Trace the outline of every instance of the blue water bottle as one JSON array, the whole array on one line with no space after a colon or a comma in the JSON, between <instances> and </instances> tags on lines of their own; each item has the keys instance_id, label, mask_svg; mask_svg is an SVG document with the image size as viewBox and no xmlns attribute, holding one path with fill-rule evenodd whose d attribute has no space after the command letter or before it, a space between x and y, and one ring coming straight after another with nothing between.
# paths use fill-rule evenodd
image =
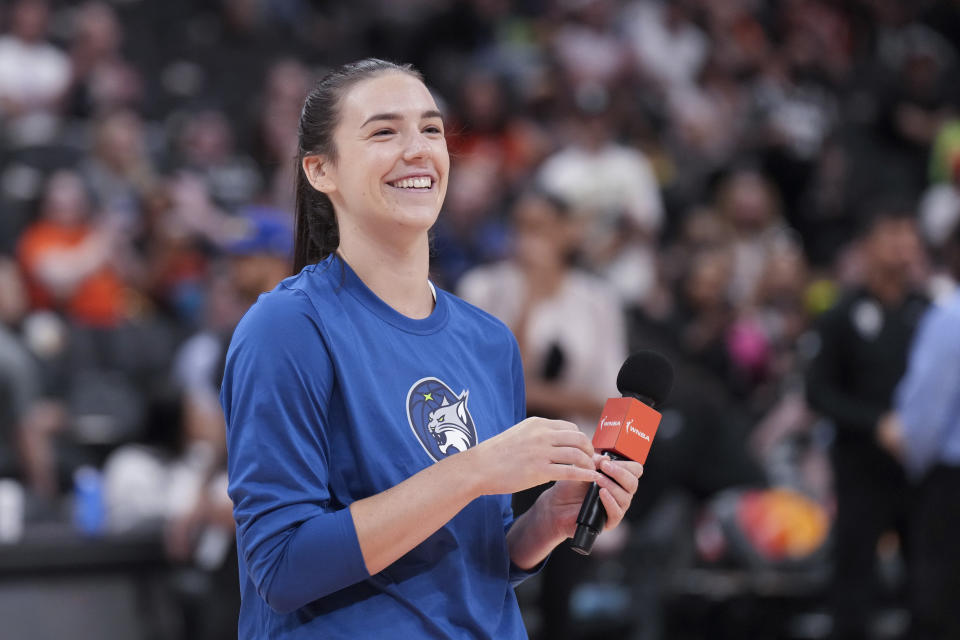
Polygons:
<instances>
[{"instance_id":1,"label":"blue water bottle","mask_svg":"<svg viewBox=\"0 0 960 640\"><path fill-rule=\"evenodd\" d=\"M81 466L74 473L74 502L73 517L76 530L86 535L98 535L103 532L105 524L105 508L102 477L99 471L91 466Z\"/></svg>"}]
</instances>

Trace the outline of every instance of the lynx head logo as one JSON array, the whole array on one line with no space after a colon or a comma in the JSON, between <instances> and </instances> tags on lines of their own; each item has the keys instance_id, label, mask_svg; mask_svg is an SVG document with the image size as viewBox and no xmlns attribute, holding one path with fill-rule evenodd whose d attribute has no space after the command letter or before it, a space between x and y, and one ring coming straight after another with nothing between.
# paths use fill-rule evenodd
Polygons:
<instances>
[{"instance_id":1,"label":"lynx head logo","mask_svg":"<svg viewBox=\"0 0 960 640\"><path fill-rule=\"evenodd\" d=\"M459 394L455 394L444 382L432 377L419 380L410 388L407 398L407 414L411 428L425 450L436 461L458 452L463 451L477 444L477 434L475 425L467 407L468 391L464 390Z\"/></svg>"}]
</instances>

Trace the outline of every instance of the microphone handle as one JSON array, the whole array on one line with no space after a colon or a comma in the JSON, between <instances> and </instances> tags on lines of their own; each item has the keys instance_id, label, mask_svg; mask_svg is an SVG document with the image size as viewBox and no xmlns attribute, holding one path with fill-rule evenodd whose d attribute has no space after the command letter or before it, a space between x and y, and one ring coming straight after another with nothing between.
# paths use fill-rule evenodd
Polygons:
<instances>
[{"instance_id":1,"label":"microphone handle","mask_svg":"<svg viewBox=\"0 0 960 640\"><path fill-rule=\"evenodd\" d=\"M575 534L570 545L574 551L583 555L589 555L595 540L606 524L607 514L599 496L600 486L594 481L588 489L577 518L577 526ZM612 452L604 453L612 460L626 460L625 457Z\"/></svg>"}]
</instances>

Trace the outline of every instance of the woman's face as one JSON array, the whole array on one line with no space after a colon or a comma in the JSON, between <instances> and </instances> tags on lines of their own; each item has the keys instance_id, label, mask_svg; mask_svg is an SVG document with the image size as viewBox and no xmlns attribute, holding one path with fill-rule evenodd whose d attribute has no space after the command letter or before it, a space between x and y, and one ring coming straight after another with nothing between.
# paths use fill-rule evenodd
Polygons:
<instances>
[{"instance_id":1,"label":"woman's face","mask_svg":"<svg viewBox=\"0 0 960 640\"><path fill-rule=\"evenodd\" d=\"M70 226L82 223L87 215L89 204L83 184L78 175L69 171L58 171L50 179L45 190L42 212L44 218L61 225Z\"/></svg>"},{"instance_id":2,"label":"woman's face","mask_svg":"<svg viewBox=\"0 0 960 640\"><path fill-rule=\"evenodd\" d=\"M381 234L394 234L408 231L425 232L434 224L445 197L449 168L449 161L442 119L434 100L422 82L406 73L388 73L359 82L347 92L341 103L340 120L334 134L337 156L335 163L323 162L321 180L312 182L330 197L337 212L341 235L352 228Z\"/></svg>"},{"instance_id":3,"label":"woman's face","mask_svg":"<svg viewBox=\"0 0 960 640\"><path fill-rule=\"evenodd\" d=\"M558 213L550 202L537 197L524 197L513 210L515 239L515 254L518 261L526 267L542 269L563 269L565 265L565 257L569 251L572 238L572 230L568 221Z\"/></svg>"}]
</instances>

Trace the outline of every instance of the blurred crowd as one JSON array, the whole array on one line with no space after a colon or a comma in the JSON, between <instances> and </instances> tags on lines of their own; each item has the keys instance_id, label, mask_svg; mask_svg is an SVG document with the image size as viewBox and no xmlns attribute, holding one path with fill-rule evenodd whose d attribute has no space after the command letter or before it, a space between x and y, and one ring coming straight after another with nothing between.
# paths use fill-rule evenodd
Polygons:
<instances>
[{"instance_id":1,"label":"blurred crowd","mask_svg":"<svg viewBox=\"0 0 960 640\"><path fill-rule=\"evenodd\" d=\"M823 343L816 324L851 289L892 282L926 302L944 298L955 286L944 264L944 243L960 220L960 4L955 0L463 0L360 0L311 4L306 0L12 1L0 7L0 476L17 477L27 490L29 518L59 518L78 469L91 467L103 473L107 532L162 525L170 558L230 573L232 522L224 481L224 433L217 393L230 331L255 297L289 274L297 127L303 98L328 67L369 55L416 64L444 110L452 165L447 201L432 235L433 281L500 317L515 332L525 361L529 412L573 420L590 432L628 352L647 347L668 354L678 374L625 537L598 543L600 559L568 566L559 549L534 593L521 594L532 633L544 638L577 637L575 620L616 599L578 587L579 573L611 577L601 548L626 554L647 578L631 588L659 594L626 631L645 638L662 637L672 557L683 566L772 566L821 562L838 505L829 457L842 421L804 380ZM762 496L792 522L766 525L766 538L743 525L731 532L720 499L741 488L790 490L790 494ZM195 622L183 624L192 637L216 637ZM897 549L897 536L881 539L880 550Z\"/></svg>"}]
</instances>

